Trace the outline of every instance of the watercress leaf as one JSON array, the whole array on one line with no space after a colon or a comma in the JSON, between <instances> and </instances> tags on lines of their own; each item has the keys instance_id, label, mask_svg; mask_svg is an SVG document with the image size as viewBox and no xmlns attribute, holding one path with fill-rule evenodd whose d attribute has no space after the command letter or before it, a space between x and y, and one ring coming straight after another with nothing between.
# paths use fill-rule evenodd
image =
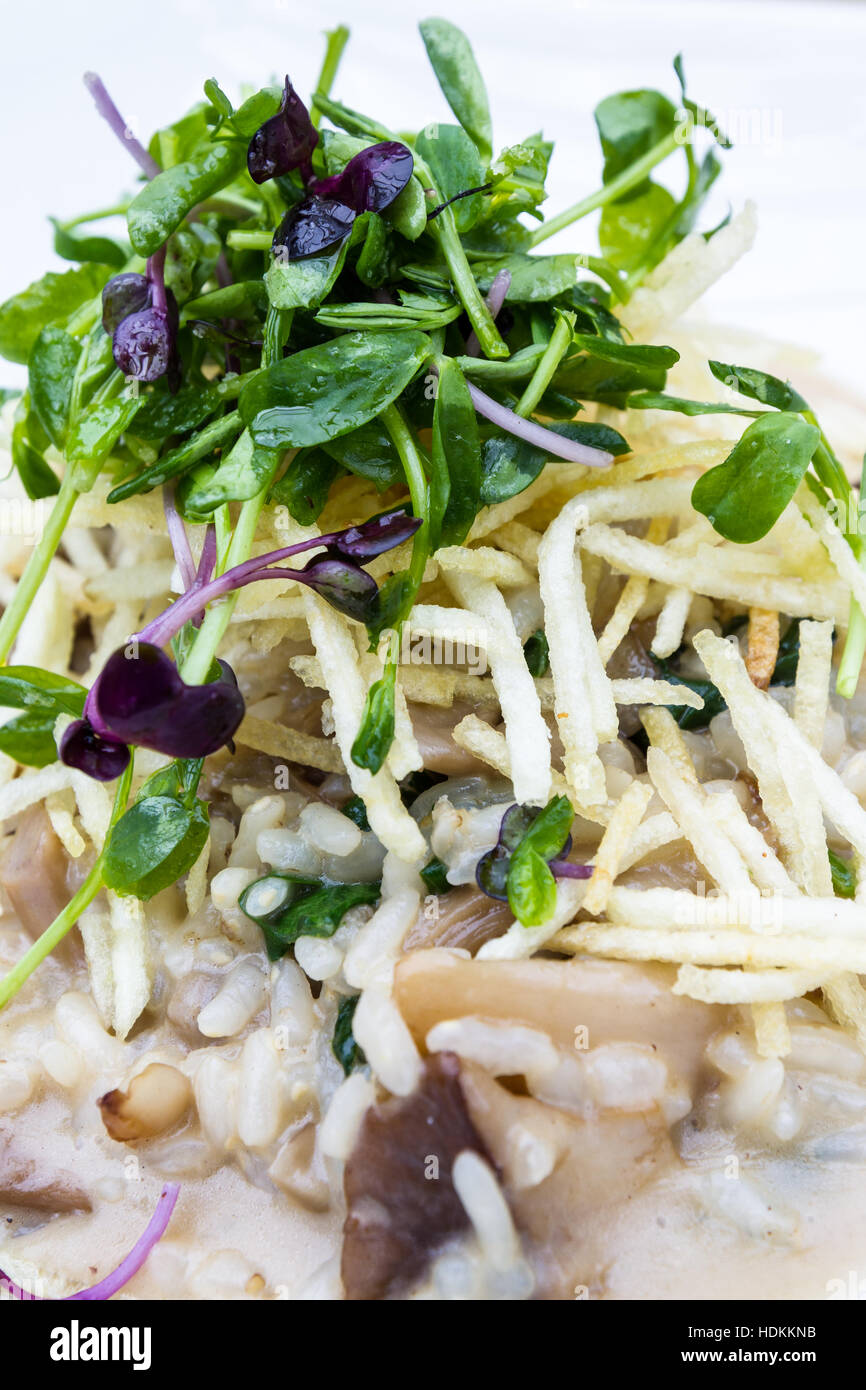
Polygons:
<instances>
[{"instance_id":1,"label":"watercress leaf","mask_svg":"<svg viewBox=\"0 0 866 1390\"><path fill-rule=\"evenodd\" d=\"M538 678L546 675L549 668L549 648L546 636L543 629L539 628L534 631L524 644L523 650L526 663L531 675Z\"/></svg>"},{"instance_id":2,"label":"watercress leaf","mask_svg":"<svg viewBox=\"0 0 866 1390\"><path fill-rule=\"evenodd\" d=\"M711 359L708 364L714 377L728 387L748 397L781 411L799 412L808 409L808 404L789 382L784 382L771 374L754 369L727 364Z\"/></svg>"},{"instance_id":3,"label":"watercress leaf","mask_svg":"<svg viewBox=\"0 0 866 1390\"><path fill-rule=\"evenodd\" d=\"M380 420L375 418L344 435L325 441L323 448L327 454L349 472L372 481L380 492L399 482L403 475L402 465L396 449L390 436Z\"/></svg>"},{"instance_id":4,"label":"watercress leaf","mask_svg":"<svg viewBox=\"0 0 866 1390\"><path fill-rule=\"evenodd\" d=\"M144 401L143 397L124 396L101 402L90 403L77 415L70 429L66 449L67 460L74 468L76 487L84 493L92 486L102 466L111 453L121 436L130 426Z\"/></svg>"},{"instance_id":5,"label":"watercress leaf","mask_svg":"<svg viewBox=\"0 0 866 1390\"><path fill-rule=\"evenodd\" d=\"M28 363L28 382L32 408L50 440L59 450L64 448L69 420L69 414L75 373L81 354L81 344L62 328L49 325L40 331L31 351Z\"/></svg>"},{"instance_id":6,"label":"watercress leaf","mask_svg":"<svg viewBox=\"0 0 866 1390\"><path fill-rule=\"evenodd\" d=\"M530 846L520 846L511 857L507 879L508 898L509 906L516 919L526 928L540 925L549 919L555 909L556 899L556 886L554 877L544 858Z\"/></svg>"},{"instance_id":7,"label":"watercress leaf","mask_svg":"<svg viewBox=\"0 0 866 1390\"><path fill-rule=\"evenodd\" d=\"M122 896L135 896L145 901L172 884L192 867L206 842L209 828L208 810L204 802L197 801L190 807L169 796L160 795L141 798L121 817L112 830L104 860L103 875L106 886Z\"/></svg>"},{"instance_id":8,"label":"watercress leaf","mask_svg":"<svg viewBox=\"0 0 866 1390\"><path fill-rule=\"evenodd\" d=\"M129 249L108 237L84 234L67 227L54 218L48 218L54 228L53 244L55 253L64 259L81 263L91 262L118 269L125 264L129 256Z\"/></svg>"},{"instance_id":9,"label":"watercress leaf","mask_svg":"<svg viewBox=\"0 0 866 1390\"><path fill-rule=\"evenodd\" d=\"M428 127L417 136L415 148L432 172L436 188L442 201L448 201L468 189L480 187L485 181L482 163L476 146L462 127L436 122ZM458 232L468 231L478 218L483 198L479 193L455 202L451 207Z\"/></svg>"},{"instance_id":10,"label":"watercress leaf","mask_svg":"<svg viewBox=\"0 0 866 1390\"><path fill-rule=\"evenodd\" d=\"M19 476L26 493L31 500L35 500L56 494L59 490L59 480L38 449L34 447L28 436L28 422L26 417L16 421L13 427L11 443L11 455L13 467Z\"/></svg>"},{"instance_id":11,"label":"watercress leaf","mask_svg":"<svg viewBox=\"0 0 866 1390\"><path fill-rule=\"evenodd\" d=\"M477 416L463 375L454 358L444 357L439 360L439 372L434 412L431 460L429 533L427 539L432 552L441 545L463 544L481 504L481 451Z\"/></svg>"},{"instance_id":12,"label":"watercress leaf","mask_svg":"<svg viewBox=\"0 0 866 1390\"><path fill-rule=\"evenodd\" d=\"M505 303L534 303L554 299L573 290L577 282L578 259L576 255L564 254L549 256L538 256L516 253L505 257L475 261L473 265L473 273L481 289L486 292L499 272L507 269L511 277Z\"/></svg>"},{"instance_id":13,"label":"watercress leaf","mask_svg":"<svg viewBox=\"0 0 866 1390\"><path fill-rule=\"evenodd\" d=\"M674 197L663 186L647 180L640 193L630 198L609 203L603 208L599 226L599 243L603 254L616 268L628 268L646 262L648 270L664 254L665 246L663 240L658 246L657 256L648 256L648 248L659 241L660 234L668 225L676 206Z\"/></svg>"},{"instance_id":14,"label":"watercress leaf","mask_svg":"<svg viewBox=\"0 0 866 1390\"><path fill-rule=\"evenodd\" d=\"M818 429L793 413L765 414L750 424L726 460L701 476L692 490L691 501L696 510L707 516L716 531L727 539L744 544L758 540L770 530L792 498L804 475L820 438Z\"/></svg>"},{"instance_id":15,"label":"watercress leaf","mask_svg":"<svg viewBox=\"0 0 866 1390\"><path fill-rule=\"evenodd\" d=\"M17 363L26 364L33 346L41 330L48 325L65 321L79 308L98 294L110 272L108 266L87 264L63 273L49 273L0 305L0 356Z\"/></svg>"},{"instance_id":16,"label":"watercress leaf","mask_svg":"<svg viewBox=\"0 0 866 1390\"><path fill-rule=\"evenodd\" d=\"M271 489L270 501L287 507L291 516L302 525L310 525L317 520L326 503L331 485L344 471L336 460L332 458L320 447L298 451L283 476L275 482Z\"/></svg>"},{"instance_id":17,"label":"watercress leaf","mask_svg":"<svg viewBox=\"0 0 866 1390\"><path fill-rule=\"evenodd\" d=\"M130 239L135 250L142 256L152 256L197 204L207 199L232 180L244 166L245 152L240 145L217 142L206 146L195 156L159 173L140 191L128 209L127 217Z\"/></svg>"},{"instance_id":18,"label":"watercress leaf","mask_svg":"<svg viewBox=\"0 0 866 1390\"><path fill-rule=\"evenodd\" d=\"M460 124L475 144L483 160L489 162L492 152L492 129L487 92L470 43L461 30L447 20L440 18L432 18L422 22L419 27L429 59L446 100Z\"/></svg>"},{"instance_id":19,"label":"watercress leaf","mask_svg":"<svg viewBox=\"0 0 866 1390\"><path fill-rule=\"evenodd\" d=\"M86 696L86 689L75 681L38 667L23 665L0 667L0 707L11 707L27 711L42 712L55 718L63 712L78 717L82 713Z\"/></svg>"},{"instance_id":20,"label":"watercress leaf","mask_svg":"<svg viewBox=\"0 0 866 1390\"><path fill-rule=\"evenodd\" d=\"M384 334L353 333L298 352L266 369L244 388L240 398L240 411L257 444L270 448L300 447L335 439L374 418L403 391L430 353L430 340L414 330Z\"/></svg>"},{"instance_id":21,"label":"watercress leaf","mask_svg":"<svg viewBox=\"0 0 866 1390\"><path fill-rule=\"evenodd\" d=\"M624 92L612 95L601 101L595 109L594 115L604 157L603 182L608 183L663 139L674 131L676 124L676 109L670 100L657 91L644 89Z\"/></svg>"},{"instance_id":22,"label":"watercress leaf","mask_svg":"<svg viewBox=\"0 0 866 1390\"><path fill-rule=\"evenodd\" d=\"M36 767L43 767L55 762L58 756L53 730L55 720L53 715L42 712L28 712L12 718L0 727L0 751L24 765Z\"/></svg>"},{"instance_id":23,"label":"watercress leaf","mask_svg":"<svg viewBox=\"0 0 866 1390\"><path fill-rule=\"evenodd\" d=\"M231 448L222 458L213 476L190 489L185 498L185 506L194 512L207 513L228 502L246 500L255 496L270 484L282 460L282 451L264 448L254 442L248 430L244 430Z\"/></svg>"},{"instance_id":24,"label":"watercress leaf","mask_svg":"<svg viewBox=\"0 0 866 1390\"><path fill-rule=\"evenodd\" d=\"M395 693L396 667L390 663L382 677L371 685L368 691L360 726L351 751L352 762L374 774L381 769L394 738L395 726Z\"/></svg>"},{"instance_id":25,"label":"watercress leaf","mask_svg":"<svg viewBox=\"0 0 866 1390\"><path fill-rule=\"evenodd\" d=\"M353 1019L360 995L344 997L339 1004L332 1042L332 1051L347 1077L356 1066L363 1066L366 1062L365 1054L356 1042L353 1032Z\"/></svg>"}]
</instances>

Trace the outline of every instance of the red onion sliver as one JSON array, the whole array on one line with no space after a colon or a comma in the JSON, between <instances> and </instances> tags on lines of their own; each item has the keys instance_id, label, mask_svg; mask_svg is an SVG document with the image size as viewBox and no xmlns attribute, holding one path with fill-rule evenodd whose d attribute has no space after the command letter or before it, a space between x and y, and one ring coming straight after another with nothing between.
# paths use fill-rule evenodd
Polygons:
<instances>
[{"instance_id":1,"label":"red onion sliver","mask_svg":"<svg viewBox=\"0 0 866 1390\"><path fill-rule=\"evenodd\" d=\"M571 440L535 422L523 418L491 398L471 383L467 382L470 395L477 412L507 432L563 460L594 467L606 467L613 462L613 454Z\"/></svg>"},{"instance_id":2,"label":"red onion sliver","mask_svg":"<svg viewBox=\"0 0 866 1390\"><path fill-rule=\"evenodd\" d=\"M196 577L196 568L185 526L174 502L174 486L167 484L163 488L163 504L169 537L177 566L179 570L184 591L188 590L192 585Z\"/></svg>"},{"instance_id":3,"label":"red onion sliver","mask_svg":"<svg viewBox=\"0 0 866 1390\"><path fill-rule=\"evenodd\" d=\"M499 271L492 282L486 298L486 304L491 317L495 321L506 298L512 280L511 271L504 269ZM474 329L467 339L465 345L465 356L477 356L480 351L480 345Z\"/></svg>"},{"instance_id":4,"label":"red onion sliver","mask_svg":"<svg viewBox=\"0 0 866 1390\"><path fill-rule=\"evenodd\" d=\"M136 1274L164 1233L174 1211L180 1188L178 1183L167 1183L163 1189L155 1210L145 1230L133 1248L116 1269L96 1284L59 1301L101 1301L110 1299ZM7 1296L24 1301L49 1301L26 1291L0 1271L0 1286L6 1290Z\"/></svg>"}]
</instances>

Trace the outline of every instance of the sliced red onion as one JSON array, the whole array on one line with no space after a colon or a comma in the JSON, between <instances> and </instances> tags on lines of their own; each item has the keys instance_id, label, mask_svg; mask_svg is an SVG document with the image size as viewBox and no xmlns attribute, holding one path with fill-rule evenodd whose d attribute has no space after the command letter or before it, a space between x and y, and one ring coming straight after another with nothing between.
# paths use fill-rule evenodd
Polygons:
<instances>
[{"instance_id":1,"label":"sliced red onion","mask_svg":"<svg viewBox=\"0 0 866 1390\"><path fill-rule=\"evenodd\" d=\"M167 1183L163 1189L155 1210L145 1230L130 1252L115 1270L97 1283L59 1301L102 1301L110 1299L135 1275L145 1262L150 1252L164 1234L175 1208L180 1188L178 1183ZM0 1283L12 1297L24 1301L44 1301L41 1296L29 1293L0 1271Z\"/></svg>"},{"instance_id":2,"label":"sliced red onion","mask_svg":"<svg viewBox=\"0 0 866 1390\"><path fill-rule=\"evenodd\" d=\"M495 321L505 301L512 280L511 271L504 269L499 271L492 282L486 298L486 304L491 317ZM480 345L474 329L466 340L465 349L465 356L478 356L480 352Z\"/></svg>"},{"instance_id":3,"label":"sliced red onion","mask_svg":"<svg viewBox=\"0 0 866 1390\"><path fill-rule=\"evenodd\" d=\"M563 460L594 467L605 467L611 464L614 456L607 452L577 443L533 421L523 418L491 398L471 383L467 382L469 393L477 412L505 431Z\"/></svg>"},{"instance_id":4,"label":"sliced red onion","mask_svg":"<svg viewBox=\"0 0 866 1390\"><path fill-rule=\"evenodd\" d=\"M196 578L196 568L184 522L176 507L174 499L174 485L166 484L163 488L163 503L169 537L184 590L189 590Z\"/></svg>"}]
</instances>

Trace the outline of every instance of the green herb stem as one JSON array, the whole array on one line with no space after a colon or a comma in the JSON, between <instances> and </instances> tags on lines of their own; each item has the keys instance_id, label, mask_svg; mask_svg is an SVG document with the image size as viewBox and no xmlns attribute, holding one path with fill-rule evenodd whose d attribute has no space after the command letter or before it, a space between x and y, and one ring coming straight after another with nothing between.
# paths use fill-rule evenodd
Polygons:
<instances>
[{"instance_id":1,"label":"green herb stem","mask_svg":"<svg viewBox=\"0 0 866 1390\"><path fill-rule=\"evenodd\" d=\"M408 484L414 515L422 520L422 525L415 534L409 571L412 584L417 588L422 582L427 559L427 540L429 528L429 488L422 455L414 435L397 406L390 404L382 413L381 417L400 457Z\"/></svg>"},{"instance_id":2,"label":"green herb stem","mask_svg":"<svg viewBox=\"0 0 866 1390\"><path fill-rule=\"evenodd\" d=\"M230 248L238 250L267 250L272 246L274 232L265 230L231 230L227 236L227 243Z\"/></svg>"},{"instance_id":3,"label":"green herb stem","mask_svg":"<svg viewBox=\"0 0 866 1390\"><path fill-rule=\"evenodd\" d=\"M548 387L562 359L568 351L572 341L575 322L575 314L566 312L557 313L555 327L541 359L515 408L515 413L525 418L529 417L535 409Z\"/></svg>"},{"instance_id":4,"label":"green herb stem","mask_svg":"<svg viewBox=\"0 0 866 1390\"><path fill-rule=\"evenodd\" d=\"M4 1007L45 959L68 933L103 887L103 865L112 829L125 809L132 778L133 763L131 759L118 784L109 828L104 845L90 871L74 896L49 927L44 931L12 969L0 981L0 1008Z\"/></svg>"},{"instance_id":5,"label":"green herb stem","mask_svg":"<svg viewBox=\"0 0 866 1390\"><path fill-rule=\"evenodd\" d=\"M0 664L5 663L25 617L33 602L54 556L79 494L73 483L73 471L70 467L64 477L43 533L29 558L11 601L0 619Z\"/></svg>"},{"instance_id":6,"label":"green herb stem","mask_svg":"<svg viewBox=\"0 0 866 1390\"><path fill-rule=\"evenodd\" d=\"M312 124L318 128L322 114L317 101L318 95L329 96L343 53L350 36L350 31L344 24L326 33L327 46L316 87L316 95L313 100L310 112Z\"/></svg>"},{"instance_id":7,"label":"green herb stem","mask_svg":"<svg viewBox=\"0 0 866 1390\"><path fill-rule=\"evenodd\" d=\"M509 350L496 327L485 300L475 280L455 224L451 208L445 208L435 221L428 224L437 238L450 271L454 288L468 316L482 350L488 358L501 359L509 356Z\"/></svg>"},{"instance_id":8,"label":"green herb stem","mask_svg":"<svg viewBox=\"0 0 866 1390\"><path fill-rule=\"evenodd\" d=\"M536 246L590 213L619 198L642 182L655 167L681 146L676 130L660 141L608 183L535 229L531 235L531 246Z\"/></svg>"}]
</instances>

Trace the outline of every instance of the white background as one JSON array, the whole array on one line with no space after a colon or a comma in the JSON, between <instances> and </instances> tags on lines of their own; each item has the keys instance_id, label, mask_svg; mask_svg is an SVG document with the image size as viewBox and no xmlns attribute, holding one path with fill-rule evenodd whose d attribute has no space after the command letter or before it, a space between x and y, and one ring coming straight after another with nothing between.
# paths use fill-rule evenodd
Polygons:
<instances>
[{"instance_id":1,"label":"white background","mask_svg":"<svg viewBox=\"0 0 866 1390\"><path fill-rule=\"evenodd\" d=\"M708 296L715 317L821 349L827 369L866 396L863 326L866 310L866 4L683 0L673 3L597 0L328 0L313 6L289 0L152 0L134 7L114 0L5 0L0 75L3 211L0 221L0 301L56 264L46 214L64 216L109 203L134 182L127 157L97 116L79 78L88 67L100 72L131 127L144 139L199 98L203 79L213 74L233 97L243 81L260 85L287 72L306 95L319 69L322 30L344 20L353 30L333 94L395 127L415 128L448 115L416 30L417 20L432 12L450 17L468 31L488 86L498 147L541 129L557 143L549 184L548 216L599 183L600 161L591 113L596 102L610 92L648 84L677 96L670 60L683 51L691 96L707 106L739 135L709 216L754 197L761 225L755 250ZM590 250L595 232L589 220L547 244L554 249ZM20 370L0 364L3 381L20 380Z\"/></svg>"}]
</instances>

